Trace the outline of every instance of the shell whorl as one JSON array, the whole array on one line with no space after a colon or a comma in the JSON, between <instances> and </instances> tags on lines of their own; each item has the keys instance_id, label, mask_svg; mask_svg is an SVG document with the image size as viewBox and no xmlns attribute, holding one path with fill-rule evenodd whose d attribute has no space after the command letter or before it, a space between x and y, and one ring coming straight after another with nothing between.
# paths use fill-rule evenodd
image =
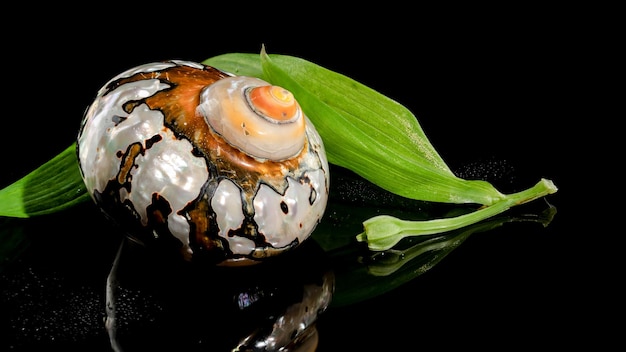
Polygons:
<instances>
[{"instance_id":1,"label":"shell whorl","mask_svg":"<svg viewBox=\"0 0 626 352\"><path fill-rule=\"evenodd\" d=\"M302 112L292 93L282 87L273 86L259 78L236 76L222 79L205 88L201 94L200 101L197 112L202 115L210 126L229 143L248 155L258 159L266 159L277 161L288 159L297 155L303 149L305 136L305 119Z\"/></svg>"}]
</instances>

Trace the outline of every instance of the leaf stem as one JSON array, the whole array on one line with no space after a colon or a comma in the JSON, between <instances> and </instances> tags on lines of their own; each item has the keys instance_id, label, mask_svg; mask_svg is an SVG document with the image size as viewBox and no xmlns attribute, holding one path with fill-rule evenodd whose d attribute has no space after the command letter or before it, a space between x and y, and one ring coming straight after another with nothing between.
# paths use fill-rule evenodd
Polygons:
<instances>
[{"instance_id":1,"label":"leaf stem","mask_svg":"<svg viewBox=\"0 0 626 352\"><path fill-rule=\"evenodd\" d=\"M481 221L502 213L514 206L528 202L556 192L557 188L551 180L541 179L535 186L523 191L506 195L499 201L489 206L485 206L470 213L454 217L420 221L403 220L387 215L377 216L364 221L364 232L356 236L358 242L367 242L369 250L378 251L390 249L405 237L437 234L461 228Z\"/></svg>"}]
</instances>

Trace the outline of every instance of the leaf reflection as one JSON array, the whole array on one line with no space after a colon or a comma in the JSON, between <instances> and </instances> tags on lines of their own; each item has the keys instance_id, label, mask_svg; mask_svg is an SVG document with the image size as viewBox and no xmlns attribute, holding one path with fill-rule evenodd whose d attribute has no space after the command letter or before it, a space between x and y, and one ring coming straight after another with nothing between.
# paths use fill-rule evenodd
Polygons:
<instances>
[{"instance_id":1,"label":"leaf reflection","mask_svg":"<svg viewBox=\"0 0 626 352\"><path fill-rule=\"evenodd\" d=\"M528 222L539 223L545 227L551 222L556 212L556 208L548 203L548 208L538 213L533 212L498 216L485 221L443 234L430 236L407 238L402 241L392 249L379 252L370 251L366 248L353 246L337 248L328 252L331 258L336 277L336 289L331 306L340 306L352 304L370 299L392 290L416 278L431 269L444 258L473 234L492 230L507 223L520 222Z\"/></svg>"},{"instance_id":2,"label":"leaf reflection","mask_svg":"<svg viewBox=\"0 0 626 352\"><path fill-rule=\"evenodd\" d=\"M335 167L331 168L331 196L324 219L318 226L311 237L322 247L328 256L336 277L336 287L331 306L344 306L367 300L392 290L430 270L446 256L465 241L471 234L489 231L508 223L530 222L548 226L556 212L556 208L548 203L547 209L540 203L526 204L494 217L472 225L442 234L405 238L391 249L384 251L369 251L367 246L355 240L355 235L363 231L363 221L377 215L388 215L410 220L419 220L457 216L473 211L470 206L450 205L417 201L394 195L363 179L346 169Z\"/></svg>"},{"instance_id":3,"label":"leaf reflection","mask_svg":"<svg viewBox=\"0 0 626 352\"><path fill-rule=\"evenodd\" d=\"M474 224L464 228L423 240L406 241L404 247L411 245L407 248L397 249L392 249L380 252L375 252L361 260L367 265L370 274L377 276L387 276L392 274L399 270L406 264L419 259L421 263L417 268L413 264L411 270L419 274L426 272L431 268L450 252L466 240L471 234L488 231L501 226L506 223L515 222L537 222L541 224L545 227L549 224L556 213L556 208L548 203L549 207L540 214L526 214L507 216L499 216L480 223Z\"/></svg>"}]
</instances>

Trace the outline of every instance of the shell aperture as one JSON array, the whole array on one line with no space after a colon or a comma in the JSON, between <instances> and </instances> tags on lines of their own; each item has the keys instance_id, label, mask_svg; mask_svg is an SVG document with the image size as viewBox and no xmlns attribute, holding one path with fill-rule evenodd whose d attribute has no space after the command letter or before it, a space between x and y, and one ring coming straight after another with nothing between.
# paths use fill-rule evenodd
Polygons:
<instances>
[{"instance_id":1,"label":"shell aperture","mask_svg":"<svg viewBox=\"0 0 626 352\"><path fill-rule=\"evenodd\" d=\"M242 265L251 264L294 248L308 238L323 215L328 198L328 164L321 138L290 92L256 78L234 76L209 66L187 61L168 61L143 65L123 72L105 84L85 113L77 139L77 151L82 176L93 199L106 215L125 229L130 236L144 243L168 243L180 249L187 259L201 257L225 265Z\"/></svg>"}]
</instances>

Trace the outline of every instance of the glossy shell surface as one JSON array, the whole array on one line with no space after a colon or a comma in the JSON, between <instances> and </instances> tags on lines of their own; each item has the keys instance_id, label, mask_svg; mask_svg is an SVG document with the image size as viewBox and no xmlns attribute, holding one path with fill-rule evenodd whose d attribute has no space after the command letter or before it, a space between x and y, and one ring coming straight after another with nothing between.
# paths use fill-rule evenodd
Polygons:
<instances>
[{"instance_id":1,"label":"glossy shell surface","mask_svg":"<svg viewBox=\"0 0 626 352\"><path fill-rule=\"evenodd\" d=\"M93 199L106 215L125 229L131 237L145 244L159 243L178 248L188 260L201 257L222 265L248 265L293 249L309 237L323 216L328 198L329 170L322 140L289 92L273 86L267 89L289 111L273 117L247 115L255 106L245 94L255 87L270 86L267 82L254 78L234 76L209 66L187 61L167 61L147 64L123 72L103 86L86 112L77 139L77 151L82 176Z\"/></svg>"}]
</instances>

